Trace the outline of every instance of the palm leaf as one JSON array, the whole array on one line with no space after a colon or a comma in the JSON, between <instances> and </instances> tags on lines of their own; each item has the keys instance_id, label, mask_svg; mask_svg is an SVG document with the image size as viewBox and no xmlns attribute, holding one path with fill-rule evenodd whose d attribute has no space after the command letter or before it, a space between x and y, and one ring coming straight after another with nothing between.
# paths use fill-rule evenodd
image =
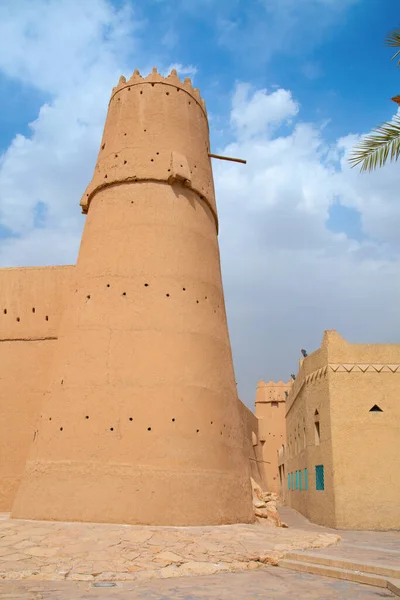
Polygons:
<instances>
[{"instance_id":1,"label":"palm leaf","mask_svg":"<svg viewBox=\"0 0 400 600\"><path fill-rule=\"evenodd\" d=\"M385 123L378 127L370 134L364 137L355 148L350 156L349 161L352 167L354 167L361 164L361 171L371 171L386 164L388 160L393 161L398 159L400 155L400 115L395 115L392 121Z\"/></svg>"},{"instance_id":2,"label":"palm leaf","mask_svg":"<svg viewBox=\"0 0 400 600\"><path fill-rule=\"evenodd\" d=\"M396 28L396 30L391 31L388 35L386 39L386 44L392 47L400 48L400 30ZM400 55L400 50L397 50L395 54L393 55L392 60L397 59ZM398 67L400 64L400 60L398 60L397 65Z\"/></svg>"}]
</instances>

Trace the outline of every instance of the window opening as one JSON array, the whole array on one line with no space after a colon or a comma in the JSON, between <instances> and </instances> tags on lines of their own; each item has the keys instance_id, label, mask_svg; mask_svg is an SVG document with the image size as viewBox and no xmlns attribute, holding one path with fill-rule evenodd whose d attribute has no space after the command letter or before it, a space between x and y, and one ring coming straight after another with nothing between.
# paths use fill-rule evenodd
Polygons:
<instances>
[{"instance_id":1,"label":"window opening","mask_svg":"<svg viewBox=\"0 0 400 600\"><path fill-rule=\"evenodd\" d=\"M322 465L317 465L315 466L316 486L316 490L320 490L320 491L324 490L324 466Z\"/></svg>"}]
</instances>

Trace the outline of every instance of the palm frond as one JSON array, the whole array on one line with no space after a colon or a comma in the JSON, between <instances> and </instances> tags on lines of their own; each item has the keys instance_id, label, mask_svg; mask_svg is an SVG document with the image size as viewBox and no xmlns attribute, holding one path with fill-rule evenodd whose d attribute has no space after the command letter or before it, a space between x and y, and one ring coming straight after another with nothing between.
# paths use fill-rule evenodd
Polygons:
<instances>
[{"instance_id":1,"label":"palm frond","mask_svg":"<svg viewBox=\"0 0 400 600\"><path fill-rule=\"evenodd\" d=\"M386 44L392 47L400 48L400 30L396 28L396 30L391 31L388 35L386 39ZM397 50L395 54L393 55L392 60L397 59L400 55L400 50ZM400 64L400 60L398 60L397 65L398 67Z\"/></svg>"},{"instance_id":2,"label":"palm frond","mask_svg":"<svg viewBox=\"0 0 400 600\"><path fill-rule=\"evenodd\" d=\"M386 164L388 160L393 161L398 159L400 155L400 116L396 114L392 121L383 124L379 126L370 134L364 137L355 148L350 156L349 161L352 167L354 167L361 164L361 171L371 171Z\"/></svg>"}]
</instances>

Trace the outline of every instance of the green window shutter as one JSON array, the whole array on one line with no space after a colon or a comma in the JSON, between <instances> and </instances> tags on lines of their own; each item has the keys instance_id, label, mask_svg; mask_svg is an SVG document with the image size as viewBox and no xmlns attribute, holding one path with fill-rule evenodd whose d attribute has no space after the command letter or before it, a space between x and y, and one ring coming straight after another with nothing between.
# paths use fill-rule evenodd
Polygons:
<instances>
[{"instance_id":1,"label":"green window shutter","mask_svg":"<svg viewBox=\"0 0 400 600\"><path fill-rule=\"evenodd\" d=\"M306 467L304 470L304 485L306 492L308 489L308 470Z\"/></svg>"},{"instance_id":2,"label":"green window shutter","mask_svg":"<svg viewBox=\"0 0 400 600\"><path fill-rule=\"evenodd\" d=\"M302 489L302 472L300 469L299 474L299 488L301 492Z\"/></svg>"},{"instance_id":3,"label":"green window shutter","mask_svg":"<svg viewBox=\"0 0 400 600\"><path fill-rule=\"evenodd\" d=\"M287 480L288 490L290 490L290 472L287 477Z\"/></svg>"},{"instance_id":4,"label":"green window shutter","mask_svg":"<svg viewBox=\"0 0 400 600\"><path fill-rule=\"evenodd\" d=\"M324 490L324 466L322 465L317 465L316 464L315 469L316 489L321 491Z\"/></svg>"}]
</instances>

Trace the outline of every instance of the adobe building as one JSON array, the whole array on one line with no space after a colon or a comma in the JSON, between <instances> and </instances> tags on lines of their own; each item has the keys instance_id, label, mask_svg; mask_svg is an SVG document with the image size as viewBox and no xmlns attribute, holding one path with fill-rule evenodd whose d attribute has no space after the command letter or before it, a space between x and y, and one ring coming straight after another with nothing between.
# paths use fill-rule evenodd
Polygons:
<instances>
[{"instance_id":1,"label":"adobe building","mask_svg":"<svg viewBox=\"0 0 400 600\"><path fill-rule=\"evenodd\" d=\"M94 175L80 203L86 220L76 266L0 270L1 307L0 476L0 511L11 510L15 518L169 525L194 525L253 522L250 474L262 484L260 445L257 438L257 419L238 399L223 295L218 240L218 219L211 166L208 121L204 101L188 79L182 83L174 70L166 79L154 71L145 79L136 71L128 82L122 77L112 93Z\"/></svg>"},{"instance_id":2,"label":"adobe building","mask_svg":"<svg viewBox=\"0 0 400 600\"><path fill-rule=\"evenodd\" d=\"M286 430L285 413L286 397L291 387L291 381L285 383L281 381L276 383L272 380L267 383L264 381L259 381L257 386L255 402L255 413L258 419L258 436L261 449L263 474L268 491L279 493L280 489L278 462L278 450L286 443Z\"/></svg>"},{"instance_id":3,"label":"adobe building","mask_svg":"<svg viewBox=\"0 0 400 600\"><path fill-rule=\"evenodd\" d=\"M286 446L279 456L279 464L286 480L283 490L285 502L316 523L336 528L378 530L400 529L400 454L399 450L400 430L400 344L350 344L335 331L325 331L320 349L301 360L298 374L289 393L286 405Z\"/></svg>"}]
</instances>

